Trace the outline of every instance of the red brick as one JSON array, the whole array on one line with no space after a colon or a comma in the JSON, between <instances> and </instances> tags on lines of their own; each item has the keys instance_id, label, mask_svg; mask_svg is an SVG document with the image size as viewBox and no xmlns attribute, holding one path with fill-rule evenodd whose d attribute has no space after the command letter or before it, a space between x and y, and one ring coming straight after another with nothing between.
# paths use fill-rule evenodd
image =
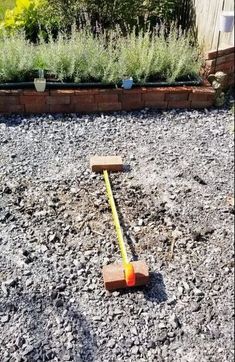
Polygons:
<instances>
[{"instance_id":1,"label":"red brick","mask_svg":"<svg viewBox=\"0 0 235 362\"><path fill-rule=\"evenodd\" d=\"M190 86L178 86L176 87L163 87L147 88L147 92L156 93L163 93L168 94L168 93L172 94L183 93L187 93L193 88Z\"/></svg>"},{"instance_id":2,"label":"red brick","mask_svg":"<svg viewBox=\"0 0 235 362\"><path fill-rule=\"evenodd\" d=\"M227 77L226 85L229 86L230 86L234 85L235 81L235 75L233 71L232 73L228 74Z\"/></svg>"},{"instance_id":3,"label":"red brick","mask_svg":"<svg viewBox=\"0 0 235 362\"><path fill-rule=\"evenodd\" d=\"M72 105L73 109L73 112L86 113L90 113L99 111L98 110L98 108L96 103L80 103L82 104L76 103L78 104L74 104Z\"/></svg>"},{"instance_id":4,"label":"red brick","mask_svg":"<svg viewBox=\"0 0 235 362\"><path fill-rule=\"evenodd\" d=\"M9 98L9 96L5 96L0 94L0 105L5 105L7 102L7 98Z\"/></svg>"},{"instance_id":5,"label":"red brick","mask_svg":"<svg viewBox=\"0 0 235 362\"><path fill-rule=\"evenodd\" d=\"M219 50L217 54L217 50L212 50L208 52L205 56L206 59L212 59L216 58L216 56L218 57L226 55L232 53L234 53L235 49L235 47L233 46L231 47L230 47L223 49Z\"/></svg>"},{"instance_id":6,"label":"red brick","mask_svg":"<svg viewBox=\"0 0 235 362\"><path fill-rule=\"evenodd\" d=\"M39 114L46 113L50 112L50 106L46 104L25 104L25 112L28 113L37 113Z\"/></svg>"},{"instance_id":7,"label":"red brick","mask_svg":"<svg viewBox=\"0 0 235 362\"><path fill-rule=\"evenodd\" d=\"M77 95L88 95L86 94L92 95L99 94L100 90L98 89L76 89L78 90L74 90L74 94Z\"/></svg>"},{"instance_id":8,"label":"red brick","mask_svg":"<svg viewBox=\"0 0 235 362\"><path fill-rule=\"evenodd\" d=\"M223 56L217 58L217 60L215 59L210 60L206 60L206 65L209 66L214 66L216 62L217 66L218 65L225 63L235 62L234 61L234 53L230 54Z\"/></svg>"},{"instance_id":9,"label":"red brick","mask_svg":"<svg viewBox=\"0 0 235 362\"><path fill-rule=\"evenodd\" d=\"M88 104L93 103L95 102L95 98L94 95L90 94L85 94L87 95L75 95L71 97L71 104Z\"/></svg>"},{"instance_id":10,"label":"red brick","mask_svg":"<svg viewBox=\"0 0 235 362\"><path fill-rule=\"evenodd\" d=\"M0 104L0 113L3 113L8 112L8 106L3 104Z\"/></svg>"},{"instance_id":11,"label":"red brick","mask_svg":"<svg viewBox=\"0 0 235 362\"><path fill-rule=\"evenodd\" d=\"M126 90L122 88L118 90L120 90L120 93L125 94L131 93L132 94L140 94L140 93L142 94L147 92L148 87L140 87L136 88L133 88L129 90Z\"/></svg>"},{"instance_id":12,"label":"red brick","mask_svg":"<svg viewBox=\"0 0 235 362\"><path fill-rule=\"evenodd\" d=\"M142 97L145 102L155 102L164 101L165 99L165 93L163 92L149 92L144 94L143 93Z\"/></svg>"},{"instance_id":13,"label":"red brick","mask_svg":"<svg viewBox=\"0 0 235 362\"><path fill-rule=\"evenodd\" d=\"M107 103L109 104L114 103L118 103L118 94L114 94L110 93L109 95L108 91L105 95L105 93L103 94L99 94L95 95L95 101L99 104L103 103L101 104Z\"/></svg>"},{"instance_id":14,"label":"red brick","mask_svg":"<svg viewBox=\"0 0 235 362\"><path fill-rule=\"evenodd\" d=\"M203 88L199 87L201 88L196 88L191 92L189 96L189 100L194 101L202 101L213 100L215 95L215 90L211 87L212 88L205 87Z\"/></svg>"},{"instance_id":15,"label":"red brick","mask_svg":"<svg viewBox=\"0 0 235 362\"><path fill-rule=\"evenodd\" d=\"M37 94L33 95L21 95L20 98L20 104L27 104L44 105L46 102L46 96L42 95L38 95Z\"/></svg>"},{"instance_id":16,"label":"red brick","mask_svg":"<svg viewBox=\"0 0 235 362\"><path fill-rule=\"evenodd\" d=\"M122 89L122 93L123 95L127 95L131 96L130 95L138 94L140 95L143 91L144 93L146 88L135 88L128 90Z\"/></svg>"},{"instance_id":17,"label":"red brick","mask_svg":"<svg viewBox=\"0 0 235 362\"><path fill-rule=\"evenodd\" d=\"M57 95L59 96L47 96L46 99L46 103L52 105L69 105L71 101L71 97L67 95L68 96Z\"/></svg>"},{"instance_id":18,"label":"red brick","mask_svg":"<svg viewBox=\"0 0 235 362\"><path fill-rule=\"evenodd\" d=\"M11 104L13 105L8 104L10 105L0 105L0 112L3 113L24 113L24 107L23 105L15 104L17 105Z\"/></svg>"},{"instance_id":19,"label":"red brick","mask_svg":"<svg viewBox=\"0 0 235 362\"><path fill-rule=\"evenodd\" d=\"M22 93L24 95L33 96L38 95L42 95L44 96L49 95L49 90L45 90L44 92L39 94L36 90L32 89L32 90L27 89L29 90L23 90Z\"/></svg>"},{"instance_id":20,"label":"red brick","mask_svg":"<svg viewBox=\"0 0 235 362\"><path fill-rule=\"evenodd\" d=\"M183 101L187 101L189 97L189 93L191 92L188 91L183 91L185 92L168 93L166 94L165 99L167 101L176 102Z\"/></svg>"},{"instance_id":21,"label":"red brick","mask_svg":"<svg viewBox=\"0 0 235 362\"><path fill-rule=\"evenodd\" d=\"M112 291L118 289L127 288L124 272L122 264L110 264L105 266L104 266L102 271L104 282L105 288L108 290ZM149 281L149 272L148 267L144 261L136 261L131 263L134 267L134 269L136 277L136 286L146 285Z\"/></svg>"},{"instance_id":22,"label":"red brick","mask_svg":"<svg viewBox=\"0 0 235 362\"><path fill-rule=\"evenodd\" d=\"M228 62L219 64L216 65L216 69L214 70L213 66L212 68L213 72L222 71L226 73L231 72L234 70L235 66L234 67L234 62L232 61Z\"/></svg>"},{"instance_id":23,"label":"red brick","mask_svg":"<svg viewBox=\"0 0 235 362\"><path fill-rule=\"evenodd\" d=\"M144 102L130 101L123 101L122 104L122 110L128 111L131 110L136 110L140 109L144 107Z\"/></svg>"},{"instance_id":24,"label":"red brick","mask_svg":"<svg viewBox=\"0 0 235 362\"><path fill-rule=\"evenodd\" d=\"M98 103L98 110L101 111L118 111L122 109L122 107L121 103L116 102L114 103Z\"/></svg>"},{"instance_id":25,"label":"red brick","mask_svg":"<svg viewBox=\"0 0 235 362\"><path fill-rule=\"evenodd\" d=\"M50 104L49 107L49 111L52 113L67 113L74 112L74 110L70 104Z\"/></svg>"},{"instance_id":26,"label":"red brick","mask_svg":"<svg viewBox=\"0 0 235 362\"><path fill-rule=\"evenodd\" d=\"M207 100L209 101L192 101L191 104L191 108L208 108L212 106L213 106L213 101Z\"/></svg>"},{"instance_id":27,"label":"red brick","mask_svg":"<svg viewBox=\"0 0 235 362\"><path fill-rule=\"evenodd\" d=\"M114 89L99 89L97 93L97 94L101 95L106 94L112 94L116 95L121 93L124 91L120 88L116 88Z\"/></svg>"},{"instance_id":28,"label":"red brick","mask_svg":"<svg viewBox=\"0 0 235 362\"><path fill-rule=\"evenodd\" d=\"M186 100L182 100L181 102L181 100L177 101L178 100L171 100L173 101L169 101L167 107L170 108L190 108L191 106L191 101Z\"/></svg>"},{"instance_id":29,"label":"red brick","mask_svg":"<svg viewBox=\"0 0 235 362\"><path fill-rule=\"evenodd\" d=\"M5 95L0 95L0 104L15 105L20 103L20 101L19 96L7 95L3 96Z\"/></svg>"},{"instance_id":30,"label":"red brick","mask_svg":"<svg viewBox=\"0 0 235 362\"><path fill-rule=\"evenodd\" d=\"M145 102L145 107L151 108L162 109L166 109L168 104L167 102L163 101L147 101L149 102Z\"/></svg>"},{"instance_id":31,"label":"red brick","mask_svg":"<svg viewBox=\"0 0 235 362\"><path fill-rule=\"evenodd\" d=\"M13 90L14 89L10 90L0 90L0 95L18 95L23 93L23 90L19 89Z\"/></svg>"},{"instance_id":32,"label":"red brick","mask_svg":"<svg viewBox=\"0 0 235 362\"><path fill-rule=\"evenodd\" d=\"M51 89L50 91L50 95L53 96L63 96L72 95L76 92L74 90L66 89L61 89L63 90L57 89Z\"/></svg>"},{"instance_id":33,"label":"red brick","mask_svg":"<svg viewBox=\"0 0 235 362\"><path fill-rule=\"evenodd\" d=\"M161 94L161 93L165 94L165 93L169 92L169 88L167 87L158 87L152 88L154 87L150 87L146 88L146 93L156 93Z\"/></svg>"},{"instance_id":34,"label":"red brick","mask_svg":"<svg viewBox=\"0 0 235 362\"><path fill-rule=\"evenodd\" d=\"M119 100L120 102L131 103L142 103L142 96L141 92L135 93L127 93L127 91L123 92L123 93L119 95Z\"/></svg>"}]
</instances>

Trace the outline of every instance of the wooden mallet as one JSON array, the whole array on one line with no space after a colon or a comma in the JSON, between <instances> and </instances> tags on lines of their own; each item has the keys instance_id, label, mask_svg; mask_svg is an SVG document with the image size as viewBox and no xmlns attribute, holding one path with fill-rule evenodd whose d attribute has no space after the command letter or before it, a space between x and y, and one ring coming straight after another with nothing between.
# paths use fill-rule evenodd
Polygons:
<instances>
[{"instance_id":1,"label":"wooden mallet","mask_svg":"<svg viewBox=\"0 0 235 362\"><path fill-rule=\"evenodd\" d=\"M109 202L112 211L113 221L115 226L117 237L122 259L122 263L105 265L102 270L105 288L110 291L122 288L145 285L149 280L149 273L147 265L144 261L138 261L130 262L128 258L123 236L115 203L109 179L109 171L115 171L113 172L123 171L123 164L121 156L94 156L90 158L90 167L93 172L99 172L103 173Z\"/></svg>"}]
</instances>

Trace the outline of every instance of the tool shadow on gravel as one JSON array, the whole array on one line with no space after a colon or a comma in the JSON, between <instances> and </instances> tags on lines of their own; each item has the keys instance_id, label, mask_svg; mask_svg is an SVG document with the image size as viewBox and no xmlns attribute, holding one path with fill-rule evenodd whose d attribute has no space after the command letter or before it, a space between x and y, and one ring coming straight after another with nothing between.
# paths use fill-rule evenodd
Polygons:
<instances>
[{"instance_id":1,"label":"tool shadow on gravel","mask_svg":"<svg viewBox=\"0 0 235 362\"><path fill-rule=\"evenodd\" d=\"M169 299L168 298L165 285L162 274L158 272L150 272L150 279L148 285L144 286L136 287L134 287L130 289L124 289L120 291L121 296L122 295L129 294L134 294L138 291L140 292L142 291L146 300L150 301L154 303L159 304L167 301Z\"/></svg>"},{"instance_id":2,"label":"tool shadow on gravel","mask_svg":"<svg viewBox=\"0 0 235 362\"><path fill-rule=\"evenodd\" d=\"M131 170L131 165L127 164L124 164L123 167L123 172L125 173L129 173Z\"/></svg>"},{"instance_id":3,"label":"tool shadow on gravel","mask_svg":"<svg viewBox=\"0 0 235 362\"><path fill-rule=\"evenodd\" d=\"M166 288L162 274L158 272L150 272L150 279L149 283L144 289L144 293L145 299L159 304L160 303L166 302L168 298L166 290Z\"/></svg>"},{"instance_id":4,"label":"tool shadow on gravel","mask_svg":"<svg viewBox=\"0 0 235 362\"><path fill-rule=\"evenodd\" d=\"M15 328L19 331L15 335L14 345L18 346L18 352L23 355L27 356L27 361L47 361L59 357L63 360L69 360L81 362L95 362L95 353L96 339L92 333L88 321L80 311L77 305L69 305L67 300L61 295L57 299L51 298L47 295L36 294L36 295L25 294L7 301L5 305L0 307L0 312L4 313L8 312L10 316L10 323L16 313L22 316L18 320L18 324ZM71 348L68 351L67 343L70 339ZM7 329L3 332L7 335Z\"/></svg>"}]
</instances>

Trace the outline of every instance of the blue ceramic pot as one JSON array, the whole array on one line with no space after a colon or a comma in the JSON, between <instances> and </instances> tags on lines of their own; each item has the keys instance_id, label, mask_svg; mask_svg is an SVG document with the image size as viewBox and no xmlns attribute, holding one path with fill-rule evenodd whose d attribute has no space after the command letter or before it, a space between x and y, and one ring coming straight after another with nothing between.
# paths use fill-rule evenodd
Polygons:
<instances>
[{"instance_id":1,"label":"blue ceramic pot","mask_svg":"<svg viewBox=\"0 0 235 362\"><path fill-rule=\"evenodd\" d=\"M133 85L133 79L131 78L127 78L129 79L123 79L122 82L122 87L125 89L131 89Z\"/></svg>"}]
</instances>

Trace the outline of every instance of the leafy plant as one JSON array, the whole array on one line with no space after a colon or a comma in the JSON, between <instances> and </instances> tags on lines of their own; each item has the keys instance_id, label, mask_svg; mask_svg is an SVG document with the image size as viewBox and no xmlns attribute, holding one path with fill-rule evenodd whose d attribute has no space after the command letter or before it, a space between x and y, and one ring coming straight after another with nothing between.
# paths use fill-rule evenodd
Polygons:
<instances>
[{"instance_id":1,"label":"leafy plant","mask_svg":"<svg viewBox=\"0 0 235 362\"><path fill-rule=\"evenodd\" d=\"M4 20L0 24L0 30L4 30L12 33L17 30L23 30L27 38L28 39L34 42L37 41L39 36L47 34L47 29L52 28L57 25L58 19L54 16L47 16L52 14L50 12L50 7L47 0L16 0L16 4L14 8L6 10Z\"/></svg>"},{"instance_id":2,"label":"leafy plant","mask_svg":"<svg viewBox=\"0 0 235 362\"><path fill-rule=\"evenodd\" d=\"M200 59L199 54L198 48L191 45L191 38L180 30L177 29L172 25L166 42L166 48L164 52L165 62L164 66L163 73L166 79L170 82L172 82L181 77L190 76L194 76L198 74L200 70L202 63L202 59Z\"/></svg>"},{"instance_id":3,"label":"leafy plant","mask_svg":"<svg viewBox=\"0 0 235 362\"><path fill-rule=\"evenodd\" d=\"M44 60L47 68L61 81L68 80L79 82L83 82L95 80L107 82L117 80L117 75L114 74L117 67L115 60L116 59L115 48L111 42L107 43L105 34L103 35L94 37L92 33L86 30L77 31L73 30L71 37L67 37L64 33L60 33L58 38L55 41L51 36L48 44L43 42L37 47L37 51Z\"/></svg>"},{"instance_id":4,"label":"leafy plant","mask_svg":"<svg viewBox=\"0 0 235 362\"><path fill-rule=\"evenodd\" d=\"M124 33L134 28L145 28L148 23L152 24L154 26L162 20L166 23L176 19L177 10L179 6L179 0L116 0L113 2L109 0L50 0L50 3L55 12L59 15L62 24L67 28L74 22L78 24L84 24L84 21L92 26L92 30L95 32L100 29L114 29L118 24Z\"/></svg>"},{"instance_id":5,"label":"leafy plant","mask_svg":"<svg viewBox=\"0 0 235 362\"><path fill-rule=\"evenodd\" d=\"M12 35L3 35L0 39L0 50L1 48L0 57L0 82L18 81L22 81L28 78L29 74L32 70L34 68L33 64L34 56L35 49L33 45L28 42L25 38L24 34L19 33Z\"/></svg>"},{"instance_id":6,"label":"leafy plant","mask_svg":"<svg viewBox=\"0 0 235 362\"><path fill-rule=\"evenodd\" d=\"M0 19L1 21L4 17L5 11L8 9L10 9L14 7L15 5L15 1L13 0L1 0L0 7Z\"/></svg>"},{"instance_id":7,"label":"leafy plant","mask_svg":"<svg viewBox=\"0 0 235 362\"><path fill-rule=\"evenodd\" d=\"M145 82L152 79L163 79L172 82L182 77L189 76L194 76L199 73L201 65L201 61L199 57L198 50L190 45L190 37L178 30L173 26L169 30L169 35L166 39L164 27L158 28L155 29L154 34L149 30L145 32L141 31L136 36L135 29L129 34L125 38L121 37L118 46L120 50L120 55L118 60L119 68L123 74L127 74L133 76L134 81L139 82Z\"/></svg>"},{"instance_id":8,"label":"leafy plant","mask_svg":"<svg viewBox=\"0 0 235 362\"><path fill-rule=\"evenodd\" d=\"M155 53L154 37L151 38L149 31L145 33L141 32L136 36L134 31L128 35L124 38L119 38L118 47L120 51L118 59L119 67L120 73L121 71L120 77L124 75L132 76L134 81L146 81L151 71L152 66Z\"/></svg>"},{"instance_id":9,"label":"leafy plant","mask_svg":"<svg viewBox=\"0 0 235 362\"><path fill-rule=\"evenodd\" d=\"M85 29L78 31L73 28L70 36L60 32L57 40L50 36L47 43L42 37L37 45L30 44L24 37L23 33L5 36L0 38L0 46L3 51L0 54L0 81L23 80L33 69L46 69L58 79L62 81L89 82L95 81L116 83L122 79L124 75L133 77L134 81L142 83L151 80L167 80L171 82L179 78L198 74L201 66L201 62L197 48L192 47L190 37L172 26L166 39L164 28L156 28L154 32L149 31L136 33L135 28L127 36L123 36L119 28L110 32L105 32L95 36L90 30Z\"/></svg>"}]
</instances>

